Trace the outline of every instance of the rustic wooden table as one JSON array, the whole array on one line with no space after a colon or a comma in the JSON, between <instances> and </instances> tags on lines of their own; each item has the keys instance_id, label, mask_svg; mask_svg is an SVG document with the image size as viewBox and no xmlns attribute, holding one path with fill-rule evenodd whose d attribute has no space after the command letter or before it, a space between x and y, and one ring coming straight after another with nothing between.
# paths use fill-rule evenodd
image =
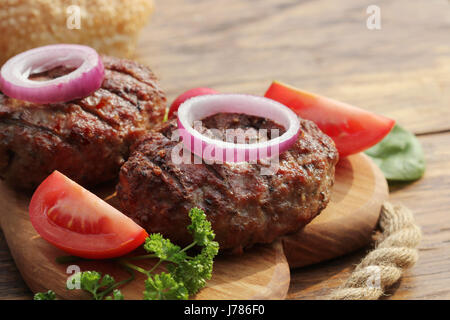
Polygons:
<instances>
[{"instance_id":1,"label":"rustic wooden table","mask_svg":"<svg viewBox=\"0 0 450 320\"><path fill-rule=\"evenodd\" d=\"M424 234L418 262L389 293L386 299L450 299L450 147L450 37L450 8L448 0L377 0L164 0L158 2L154 16L142 35L136 59L149 65L160 78L170 101L183 90L198 86L210 86L220 91L262 94L274 78L299 87L344 101L394 118L402 125L417 134L426 153L427 171L422 180L391 189L391 202L400 202L412 209ZM354 265L364 256L367 249L363 249L356 253L314 266L293 270L288 299L319 299L346 280ZM32 297L15 266L2 233L0 231L0 299L28 299ZM381 30L367 29L367 6L377 4L381 14Z\"/></svg>"}]
</instances>

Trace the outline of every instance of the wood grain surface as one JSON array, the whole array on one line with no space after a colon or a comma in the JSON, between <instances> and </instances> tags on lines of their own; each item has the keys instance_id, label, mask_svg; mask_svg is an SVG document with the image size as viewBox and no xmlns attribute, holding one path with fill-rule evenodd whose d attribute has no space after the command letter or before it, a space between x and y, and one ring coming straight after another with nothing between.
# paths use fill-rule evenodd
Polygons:
<instances>
[{"instance_id":1,"label":"wood grain surface","mask_svg":"<svg viewBox=\"0 0 450 320\"><path fill-rule=\"evenodd\" d=\"M331 201L325 210L309 224L299 232L282 238L284 252L291 268L306 266L338 257L361 248L369 243L373 232L377 224L382 203L388 198L388 186L383 174L369 158L363 154L358 154L340 160L336 167L335 184L332 189Z\"/></svg>"},{"instance_id":2,"label":"wood grain surface","mask_svg":"<svg viewBox=\"0 0 450 320\"><path fill-rule=\"evenodd\" d=\"M427 172L420 181L391 189L390 200L400 202L412 209L424 233L419 261L391 291L387 299L450 299L450 196L450 164L448 146L450 142L450 45L448 32L450 25L450 8L447 0L339 0L214 0L157 0L155 14L142 34L136 58L152 67L160 78L170 101L180 92L195 86L210 86L223 91L262 94L273 79L281 80L305 89L339 99L394 118L401 124L418 134L426 152ZM292 271L288 299L318 299L345 280L353 267L366 252L367 248L356 253L328 262ZM14 264L4 239L0 233L0 298L27 299L31 297ZM370 31L366 28L367 6L377 4L381 8L382 29Z\"/></svg>"},{"instance_id":3,"label":"wood grain surface","mask_svg":"<svg viewBox=\"0 0 450 320\"><path fill-rule=\"evenodd\" d=\"M450 47L448 32L450 25L450 9L448 0L377 0L257 0L253 1L237 0L166 0L157 2L155 14L152 21L142 34L137 59L151 66L159 76L170 100L184 90L198 86L209 86L225 92L237 92L263 94L272 80L280 80L313 92L317 92L389 116L416 133L432 132L450 129L450 101ZM379 5L381 13L381 30L370 30L366 27L367 7L374 4Z\"/></svg>"}]
</instances>

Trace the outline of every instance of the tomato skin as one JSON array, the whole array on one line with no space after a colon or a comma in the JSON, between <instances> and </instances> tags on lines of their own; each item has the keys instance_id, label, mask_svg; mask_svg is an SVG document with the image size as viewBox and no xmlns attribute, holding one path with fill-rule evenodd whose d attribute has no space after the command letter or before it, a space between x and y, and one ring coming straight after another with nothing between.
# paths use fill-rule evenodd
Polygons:
<instances>
[{"instance_id":1,"label":"tomato skin","mask_svg":"<svg viewBox=\"0 0 450 320\"><path fill-rule=\"evenodd\" d=\"M34 193L30 202L29 209L30 220L33 226L40 236L55 246L72 255L90 259L104 259L118 257L130 252L142 244L148 236L147 232L132 220L110 205L59 172L55 171L41 183Z\"/></svg>"},{"instance_id":2,"label":"tomato skin","mask_svg":"<svg viewBox=\"0 0 450 320\"><path fill-rule=\"evenodd\" d=\"M217 94L218 92L213 89L205 87L197 87L199 88L194 88L187 91L178 96L173 102L169 110L168 117L170 119L178 109L181 104L187 100L194 97L204 95L213 94Z\"/></svg>"},{"instance_id":3,"label":"tomato skin","mask_svg":"<svg viewBox=\"0 0 450 320\"><path fill-rule=\"evenodd\" d=\"M338 150L340 157L343 157L363 151L373 146L383 139L391 130L395 124L394 120L370 112L348 104L315 94L300 90L280 82L274 81L266 92L265 97L275 100L289 107L302 118L315 122L322 131L333 139Z\"/></svg>"}]
</instances>

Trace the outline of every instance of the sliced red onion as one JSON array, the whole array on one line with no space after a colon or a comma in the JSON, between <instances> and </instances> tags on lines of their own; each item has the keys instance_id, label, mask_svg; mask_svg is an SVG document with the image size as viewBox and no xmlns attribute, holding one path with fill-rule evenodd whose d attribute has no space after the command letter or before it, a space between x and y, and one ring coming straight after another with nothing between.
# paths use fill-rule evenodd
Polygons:
<instances>
[{"instance_id":1,"label":"sliced red onion","mask_svg":"<svg viewBox=\"0 0 450 320\"><path fill-rule=\"evenodd\" d=\"M95 50L87 46L70 44L59 44L40 47L18 54L6 62L1 69L0 74L0 90L6 95L13 98L30 102L43 104L50 103L65 102L85 97L97 90L101 86L104 76L104 67L101 58ZM47 81L34 81L29 79L30 75L47 71L60 66L63 66L76 69L72 72L63 76Z\"/></svg>"},{"instance_id":2,"label":"sliced red onion","mask_svg":"<svg viewBox=\"0 0 450 320\"><path fill-rule=\"evenodd\" d=\"M298 137L300 127L300 123L296 114L290 109L284 105L270 99L262 97L242 94L215 94L195 97L184 102L180 107L178 111L178 127L185 147L195 154L208 161L236 162L251 161L272 157L289 149L296 141ZM285 133L273 139L267 141L250 144L240 144L213 139L205 135L194 129L194 121L201 120L218 113L234 113L245 114L265 118L271 120L285 128Z\"/></svg>"}]
</instances>

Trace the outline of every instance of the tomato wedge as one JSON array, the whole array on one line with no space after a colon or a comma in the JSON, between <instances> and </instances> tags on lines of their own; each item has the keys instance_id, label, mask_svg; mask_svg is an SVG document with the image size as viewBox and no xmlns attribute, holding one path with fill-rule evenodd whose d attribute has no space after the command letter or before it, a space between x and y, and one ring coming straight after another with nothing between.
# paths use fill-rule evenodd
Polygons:
<instances>
[{"instance_id":1,"label":"tomato wedge","mask_svg":"<svg viewBox=\"0 0 450 320\"><path fill-rule=\"evenodd\" d=\"M197 87L199 88L194 88L187 91L178 96L173 102L169 110L168 116L169 120L177 110L182 103L191 98L202 95L215 94L219 93L213 89L205 87Z\"/></svg>"},{"instance_id":2,"label":"tomato wedge","mask_svg":"<svg viewBox=\"0 0 450 320\"><path fill-rule=\"evenodd\" d=\"M373 146L383 139L391 130L395 124L394 120L370 112L348 104L315 94L304 91L298 89L280 82L274 81L265 94L265 97L275 100L289 107L302 118L315 122L322 131L333 139L341 157L343 157L363 151Z\"/></svg>"},{"instance_id":3,"label":"tomato wedge","mask_svg":"<svg viewBox=\"0 0 450 320\"><path fill-rule=\"evenodd\" d=\"M70 254L89 259L103 259L121 256L133 250L143 243L148 235L146 231L138 225L131 219L98 197L59 172L55 171L41 183L33 195L29 207L30 220L33 226L42 238Z\"/></svg>"}]
</instances>

